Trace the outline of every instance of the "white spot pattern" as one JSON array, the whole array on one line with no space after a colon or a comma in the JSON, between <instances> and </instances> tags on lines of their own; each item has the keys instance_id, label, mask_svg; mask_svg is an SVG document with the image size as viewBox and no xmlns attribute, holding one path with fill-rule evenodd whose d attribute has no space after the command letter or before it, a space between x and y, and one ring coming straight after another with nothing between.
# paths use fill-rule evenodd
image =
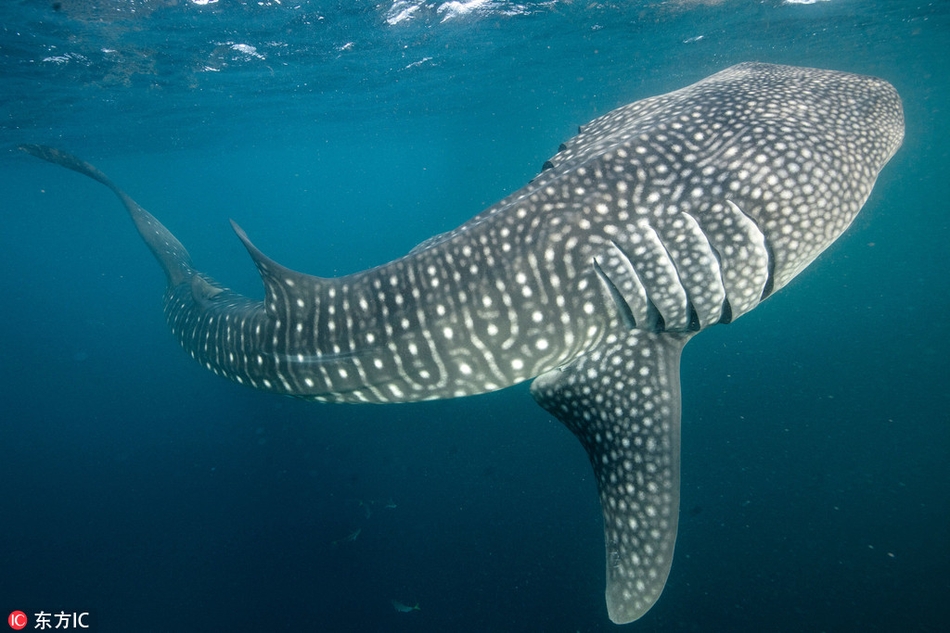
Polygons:
<instances>
[{"instance_id":1,"label":"white spot pattern","mask_svg":"<svg viewBox=\"0 0 950 633\"><path fill-rule=\"evenodd\" d=\"M607 603L611 618L616 622L627 622L644 614L660 595L670 570L678 523L679 483L680 407L678 388L679 355L687 338L635 331L580 358L569 365L538 377L531 387L534 398L573 431L587 451L596 476L603 510L607 564Z\"/></svg>"}]
</instances>

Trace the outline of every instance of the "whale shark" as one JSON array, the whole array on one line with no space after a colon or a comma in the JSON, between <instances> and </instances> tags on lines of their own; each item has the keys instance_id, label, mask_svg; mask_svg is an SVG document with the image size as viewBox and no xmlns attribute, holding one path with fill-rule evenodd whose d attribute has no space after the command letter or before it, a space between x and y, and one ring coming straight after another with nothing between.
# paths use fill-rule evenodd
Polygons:
<instances>
[{"instance_id":1,"label":"whale shark","mask_svg":"<svg viewBox=\"0 0 950 633\"><path fill-rule=\"evenodd\" d=\"M868 198L880 172L902 143L904 128L901 100L892 85L880 79L835 71L744 62L684 88L624 105L579 128L529 183L455 229L426 240L403 257L356 274L328 279L290 270L262 253L234 221L232 226L259 271L264 287L264 300L242 297L195 268L187 250L163 225L94 166L60 149L24 144L23 151L97 180L115 192L165 273L164 311L169 328L187 353L213 373L260 390L322 402L393 403L460 397L502 389L533 378L530 391L538 403L572 431L586 450L595 474L602 508L606 551L606 601L609 618L619 624L639 619L657 602L669 576L678 526L680 475L680 358L687 341L706 328L734 321L789 283L847 229Z\"/></svg>"}]
</instances>

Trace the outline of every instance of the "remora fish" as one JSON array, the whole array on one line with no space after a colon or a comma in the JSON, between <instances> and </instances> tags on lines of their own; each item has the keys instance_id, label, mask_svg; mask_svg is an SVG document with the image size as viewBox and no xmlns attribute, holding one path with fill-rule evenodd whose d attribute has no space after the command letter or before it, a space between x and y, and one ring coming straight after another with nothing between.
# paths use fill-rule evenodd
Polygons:
<instances>
[{"instance_id":1,"label":"remora fish","mask_svg":"<svg viewBox=\"0 0 950 633\"><path fill-rule=\"evenodd\" d=\"M796 276L848 227L869 195L878 174L903 141L902 102L891 85L878 79L831 71L748 63L724 70L684 89L631 103L590 122L550 159L535 180L454 230L427 240L401 259L363 272L330 280L291 271L265 256L233 225L260 272L267 293L263 302L237 295L196 270L186 250L169 231L93 166L61 151L41 146L22 146L26 152L99 180L119 196L168 278L164 307L169 327L187 352L214 373L262 390L320 401L389 403L449 398L496 390L533 378L533 397L574 432L587 451L596 475L604 515L608 614L615 623L626 623L641 617L658 599L670 571L678 522L680 427L679 359L684 345L697 331L741 317Z\"/></svg>"},{"instance_id":2,"label":"remora fish","mask_svg":"<svg viewBox=\"0 0 950 633\"><path fill-rule=\"evenodd\" d=\"M414 611L420 611L421 609L418 603L412 606L403 603L393 598L390 602L393 607L397 612L404 613L410 613Z\"/></svg>"}]
</instances>

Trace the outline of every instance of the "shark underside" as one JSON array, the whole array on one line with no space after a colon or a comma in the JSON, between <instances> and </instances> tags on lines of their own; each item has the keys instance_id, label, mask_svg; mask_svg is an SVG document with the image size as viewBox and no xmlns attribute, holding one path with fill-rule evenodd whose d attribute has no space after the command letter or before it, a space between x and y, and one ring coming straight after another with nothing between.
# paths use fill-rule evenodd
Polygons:
<instances>
[{"instance_id":1,"label":"shark underside","mask_svg":"<svg viewBox=\"0 0 950 633\"><path fill-rule=\"evenodd\" d=\"M628 623L644 615L660 596L671 568L679 511L680 402L679 363L684 344L702 329L734 320L789 283L848 227L869 196L880 170L899 148L904 132L901 102L894 88L883 80L833 71L748 63L726 69L684 89L630 103L590 122L552 157L533 181L454 230L428 239L402 258L364 272L337 278L322 278L289 270L261 253L238 226L233 225L260 272L266 290L263 302L238 295L196 270L187 251L169 231L95 167L61 150L31 144L22 150L100 181L118 196L168 277L163 306L168 324L184 349L209 370L242 384L276 393L327 402L408 402L484 393L534 378L531 395L580 439L595 471L604 515L608 614L615 623Z\"/></svg>"}]
</instances>

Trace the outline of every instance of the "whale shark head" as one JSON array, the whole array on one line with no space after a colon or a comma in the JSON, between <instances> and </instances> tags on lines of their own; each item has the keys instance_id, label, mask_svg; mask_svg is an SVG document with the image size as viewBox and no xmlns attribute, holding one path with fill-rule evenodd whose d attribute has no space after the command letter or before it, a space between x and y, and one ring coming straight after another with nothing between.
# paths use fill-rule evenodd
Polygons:
<instances>
[{"instance_id":1,"label":"whale shark head","mask_svg":"<svg viewBox=\"0 0 950 633\"><path fill-rule=\"evenodd\" d=\"M388 403L447 398L495 390L533 378L532 396L580 438L595 472L604 515L608 614L618 624L639 619L658 599L670 571L678 522L680 429L679 361L685 343L700 330L736 319L785 286L848 227L869 196L878 174L901 144L904 126L900 98L883 80L832 71L748 63L729 68L681 90L631 103L590 122L552 157L534 180L456 229L425 241L404 257L358 274L328 279L291 271L266 256L234 225L264 281L263 302L237 295L195 269L188 253L171 233L95 167L59 150L36 145L21 146L27 152L98 180L116 192L166 274L165 312L170 328L186 351L212 372L255 388L319 401Z\"/></svg>"}]
</instances>

